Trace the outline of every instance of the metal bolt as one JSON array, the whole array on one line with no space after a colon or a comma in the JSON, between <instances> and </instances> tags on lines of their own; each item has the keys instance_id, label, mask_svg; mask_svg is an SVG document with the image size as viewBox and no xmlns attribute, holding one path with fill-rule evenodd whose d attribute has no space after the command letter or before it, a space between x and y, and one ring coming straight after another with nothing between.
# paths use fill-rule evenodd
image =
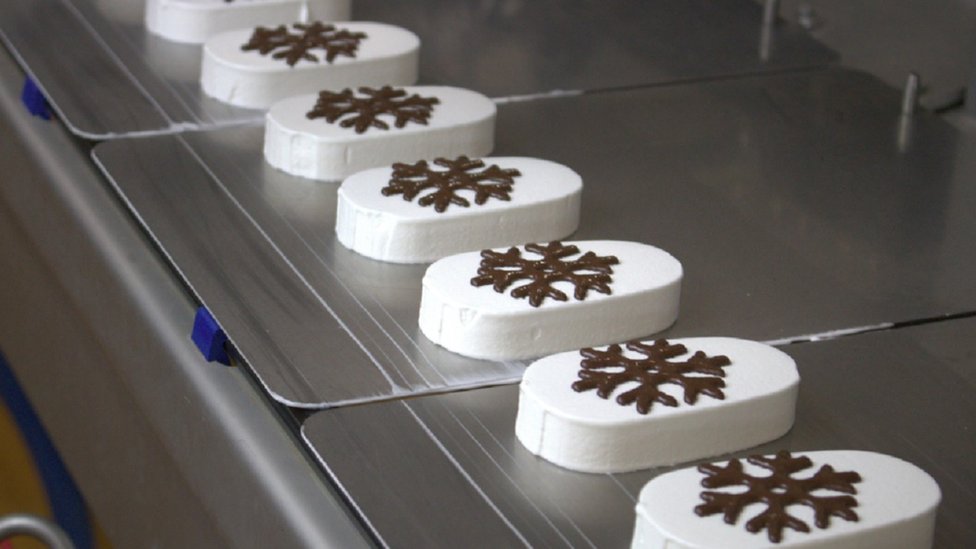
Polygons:
<instances>
[{"instance_id":1,"label":"metal bolt","mask_svg":"<svg viewBox=\"0 0 976 549\"><path fill-rule=\"evenodd\" d=\"M914 72L910 72L907 78L903 94L901 106L901 115L910 116L915 112L917 106L920 81L918 74Z\"/></svg>"}]
</instances>

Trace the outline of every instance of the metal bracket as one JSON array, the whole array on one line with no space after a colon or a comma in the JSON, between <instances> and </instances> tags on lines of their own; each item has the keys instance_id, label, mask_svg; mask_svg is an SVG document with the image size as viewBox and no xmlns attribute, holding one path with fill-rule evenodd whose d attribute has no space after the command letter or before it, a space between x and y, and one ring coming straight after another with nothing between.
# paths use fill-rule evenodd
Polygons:
<instances>
[{"instance_id":1,"label":"metal bracket","mask_svg":"<svg viewBox=\"0 0 976 549\"><path fill-rule=\"evenodd\" d=\"M226 349L227 337L207 308L202 306L197 309L194 321L191 338L206 359L211 362L215 361L225 365L231 365Z\"/></svg>"},{"instance_id":2,"label":"metal bracket","mask_svg":"<svg viewBox=\"0 0 976 549\"><path fill-rule=\"evenodd\" d=\"M15 536L24 535L32 537L53 549L75 549L75 545L63 530L56 524L39 516L24 514L13 514L0 518L0 540L6 541Z\"/></svg>"},{"instance_id":3,"label":"metal bracket","mask_svg":"<svg viewBox=\"0 0 976 549\"><path fill-rule=\"evenodd\" d=\"M51 110L50 105L40 88L37 85L30 77L26 77L22 88L21 99L29 113L45 120L51 120Z\"/></svg>"}]
</instances>

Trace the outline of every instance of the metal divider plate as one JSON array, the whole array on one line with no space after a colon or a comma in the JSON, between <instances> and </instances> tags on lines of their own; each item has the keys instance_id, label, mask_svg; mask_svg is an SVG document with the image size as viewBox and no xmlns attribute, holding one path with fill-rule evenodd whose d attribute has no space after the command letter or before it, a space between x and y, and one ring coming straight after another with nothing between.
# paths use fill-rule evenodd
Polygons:
<instances>
[{"instance_id":1,"label":"metal divider plate","mask_svg":"<svg viewBox=\"0 0 976 549\"><path fill-rule=\"evenodd\" d=\"M99 140L157 133L171 133L190 129L213 128L263 119L263 111L233 107L205 96L199 85L201 46L173 43L147 32L143 24L144 0L5 0L0 6L0 36L27 72L33 76L69 129L82 137Z\"/></svg>"},{"instance_id":2,"label":"metal divider plate","mask_svg":"<svg viewBox=\"0 0 976 549\"><path fill-rule=\"evenodd\" d=\"M562 469L528 453L513 435L517 404L516 385L317 412L306 421L302 431L307 443L380 539L393 546L507 546L513 536L535 547L628 547L635 520L633 511L641 487L652 478L675 468L664 467L623 474L585 474ZM788 449L795 452L834 449L860 449L890 454L918 465L934 477L944 493L936 528L936 547L968 547L976 543L976 527L969 517L976 503L976 479L971 464L976 451L976 439L971 434L976 416L976 387L973 383L976 320L967 319L786 347L796 360L802 377L796 422L790 433L775 441L733 455L739 457Z\"/></svg>"},{"instance_id":3,"label":"metal divider plate","mask_svg":"<svg viewBox=\"0 0 976 549\"><path fill-rule=\"evenodd\" d=\"M874 80L852 72L830 70L505 104L499 108L496 154L536 156L561 162L582 173L584 184L582 224L574 239L605 238L648 242L671 252L685 265L681 317L667 335L730 335L768 341L976 309L971 280L976 279L976 252L968 242L976 223L969 214L976 206L971 143L936 118L920 116L914 120L913 140L898 148L898 94ZM303 180L269 168L262 158L259 126L108 143L95 147L95 158L275 397L289 405L313 408L516 381L525 363L470 360L441 349L421 335L416 323L424 265L393 265L366 259L336 243L334 235L336 184Z\"/></svg>"},{"instance_id":4,"label":"metal divider plate","mask_svg":"<svg viewBox=\"0 0 976 549\"><path fill-rule=\"evenodd\" d=\"M770 58L761 62L758 52L761 16L759 7L747 0L642 2L622 1L571 7L545 2L531 2L510 12L472 1L447 3L432 0L406 4L362 1L354 4L355 19L392 22L418 32L423 39L421 82L465 86L495 96L577 90L771 72L826 65L837 57L792 25L778 24ZM214 128L262 119L262 111L233 107L207 97L199 87L201 46L173 43L144 29L144 0L7 0L0 4L0 36L29 73L33 75L69 128L82 137L101 140L137 135Z\"/></svg>"}]
</instances>

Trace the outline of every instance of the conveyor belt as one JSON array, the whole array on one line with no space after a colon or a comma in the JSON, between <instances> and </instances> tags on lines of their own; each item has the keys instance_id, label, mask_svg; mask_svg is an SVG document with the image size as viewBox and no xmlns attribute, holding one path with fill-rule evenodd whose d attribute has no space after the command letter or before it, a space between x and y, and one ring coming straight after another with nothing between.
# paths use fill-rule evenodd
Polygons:
<instances>
[{"instance_id":1,"label":"conveyor belt","mask_svg":"<svg viewBox=\"0 0 976 549\"><path fill-rule=\"evenodd\" d=\"M422 39L421 84L441 83L471 88L495 96L504 96L648 84L824 66L837 57L790 24L777 26L770 55L763 61L758 54L762 16L760 7L747 0L669 0L650 3L622 0L568 6L555 0L493 5L476 2L430 2L423 4L360 0L354 4L354 18L399 24L418 33ZM263 119L260 111L231 107L205 96L199 85L201 46L173 43L147 32L143 24L143 0L7 0L0 5L0 38L38 82L70 130L86 138L99 139L214 128Z\"/></svg>"},{"instance_id":2,"label":"conveyor belt","mask_svg":"<svg viewBox=\"0 0 976 549\"><path fill-rule=\"evenodd\" d=\"M637 240L665 248L684 263L686 273L679 319L668 335L727 335L786 342L837 330L868 329L888 323L976 310L971 280L976 279L976 252L965 237L976 230L974 218L960 214L976 204L976 189L967 183L976 168L971 153L974 143L937 118L922 113L911 120L911 135L899 141L899 94L874 79L841 69L501 104L498 117L496 153L555 159L584 176L583 217L574 238ZM417 321L423 265L392 265L364 258L339 245L334 236L336 184L307 181L269 168L261 154L262 127L248 127L170 137L104 143L95 148L96 160L192 288L226 328L236 347L275 397L288 405L314 408L515 381L525 363L468 360L436 346L419 333Z\"/></svg>"}]
</instances>

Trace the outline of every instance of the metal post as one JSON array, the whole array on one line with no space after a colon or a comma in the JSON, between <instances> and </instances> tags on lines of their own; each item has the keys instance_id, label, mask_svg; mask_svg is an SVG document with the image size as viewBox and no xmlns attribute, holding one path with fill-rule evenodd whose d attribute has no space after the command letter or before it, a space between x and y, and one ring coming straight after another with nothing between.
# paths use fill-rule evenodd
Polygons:
<instances>
[{"instance_id":1,"label":"metal post","mask_svg":"<svg viewBox=\"0 0 976 549\"><path fill-rule=\"evenodd\" d=\"M907 78L902 98L901 107L898 125L897 144L899 151L903 153L909 149L911 143L914 120L914 115L916 111L918 102L918 96L920 85L920 78L918 74L914 72L910 72Z\"/></svg>"},{"instance_id":2,"label":"metal post","mask_svg":"<svg viewBox=\"0 0 976 549\"><path fill-rule=\"evenodd\" d=\"M964 105L965 113L970 117L976 117L976 69L971 71L964 101Z\"/></svg>"},{"instance_id":3,"label":"metal post","mask_svg":"<svg viewBox=\"0 0 976 549\"><path fill-rule=\"evenodd\" d=\"M764 5L761 31L759 55L761 61L765 62L769 59L772 47L774 29L779 12L779 0L766 0Z\"/></svg>"},{"instance_id":4,"label":"metal post","mask_svg":"<svg viewBox=\"0 0 976 549\"><path fill-rule=\"evenodd\" d=\"M907 78L903 94L901 108L901 115L910 116L914 114L917 107L920 79L917 73L911 71Z\"/></svg>"}]
</instances>

